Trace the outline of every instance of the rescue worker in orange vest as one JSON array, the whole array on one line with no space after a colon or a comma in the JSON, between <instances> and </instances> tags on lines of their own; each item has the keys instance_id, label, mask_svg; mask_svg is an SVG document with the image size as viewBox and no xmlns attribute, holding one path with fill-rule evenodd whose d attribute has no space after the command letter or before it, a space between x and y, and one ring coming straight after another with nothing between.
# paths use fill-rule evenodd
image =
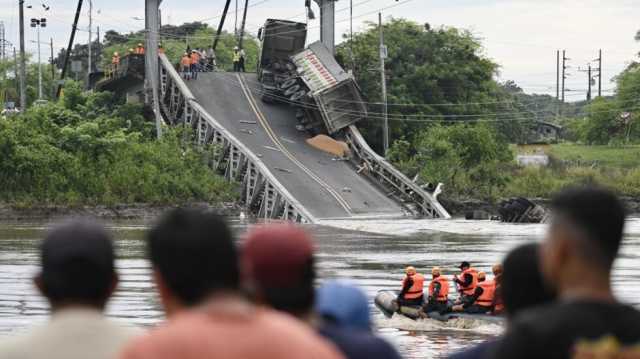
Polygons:
<instances>
[{"instance_id":1,"label":"rescue worker in orange vest","mask_svg":"<svg viewBox=\"0 0 640 359\"><path fill-rule=\"evenodd\" d=\"M453 311L458 312L464 311L465 313L474 314L488 314L493 311L495 288L495 282L486 280L486 274L483 272L478 272L478 282L473 295L466 297L461 305L457 305L452 308Z\"/></svg>"},{"instance_id":2,"label":"rescue worker in orange vest","mask_svg":"<svg viewBox=\"0 0 640 359\"><path fill-rule=\"evenodd\" d=\"M145 52L145 50L142 44L143 43L138 43L138 44L135 50L135 54L143 55Z\"/></svg>"},{"instance_id":3,"label":"rescue worker in orange vest","mask_svg":"<svg viewBox=\"0 0 640 359\"><path fill-rule=\"evenodd\" d=\"M414 267L410 266L405 269L406 275L402 282L402 289L397 298L399 306L422 306L424 297L423 299L424 276L418 273Z\"/></svg>"},{"instance_id":4,"label":"rescue worker in orange vest","mask_svg":"<svg viewBox=\"0 0 640 359\"><path fill-rule=\"evenodd\" d=\"M504 306L502 298L502 288L501 288L503 268L502 264L496 264L492 267L492 271L494 276L495 291L494 296L493 310L493 314L498 315L502 314L504 310Z\"/></svg>"},{"instance_id":5,"label":"rescue worker in orange vest","mask_svg":"<svg viewBox=\"0 0 640 359\"><path fill-rule=\"evenodd\" d=\"M191 66L191 59L188 53L186 51L181 59L181 65L183 77L184 79L189 80L191 76L190 70Z\"/></svg>"},{"instance_id":6,"label":"rescue worker in orange vest","mask_svg":"<svg viewBox=\"0 0 640 359\"><path fill-rule=\"evenodd\" d=\"M454 275L453 279L458 288L458 292L460 293L460 298L455 304L461 304L465 297L472 296L474 293L477 283L477 271L471 267L470 263L464 260L459 267L461 271L460 277L456 275Z\"/></svg>"},{"instance_id":7,"label":"rescue worker in orange vest","mask_svg":"<svg viewBox=\"0 0 640 359\"><path fill-rule=\"evenodd\" d=\"M192 50L191 55L191 69L192 77L193 79L197 79L197 73L199 72L200 60L200 55L196 50Z\"/></svg>"},{"instance_id":8,"label":"rescue worker in orange vest","mask_svg":"<svg viewBox=\"0 0 640 359\"><path fill-rule=\"evenodd\" d=\"M443 314L449 311L448 301L449 287L449 283L445 276L441 275L441 271L439 267L432 267L432 280L429 285L429 293L427 301L423 308L423 313L438 312Z\"/></svg>"}]
</instances>

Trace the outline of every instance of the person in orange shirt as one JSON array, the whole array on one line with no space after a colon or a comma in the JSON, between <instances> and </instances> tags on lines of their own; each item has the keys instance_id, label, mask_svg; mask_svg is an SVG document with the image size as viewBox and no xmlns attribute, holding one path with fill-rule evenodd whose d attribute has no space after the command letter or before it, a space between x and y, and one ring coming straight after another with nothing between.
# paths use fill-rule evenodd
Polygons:
<instances>
[{"instance_id":1,"label":"person in orange shirt","mask_svg":"<svg viewBox=\"0 0 640 359\"><path fill-rule=\"evenodd\" d=\"M183 77L185 80L189 80L191 76L191 59L188 53L185 52L181 59L181 70Z\"/></svg>"},{"instance_id":2,"label":"person in orange shirt","mask_svg":"<svg viewBox=\"0 0 640 359\"><path fill-rule=\"evenodd\" d=\"M231 231L224 218L213 213L192 209L176 209L168 212L147 234L148 248L155 284L168 319L167 323L130 342L122 352L120 359L189 359L212 358L239 359L344 359L335 347L314 333L312 329L290 316L251 303L241 291L238 253Z\"/></svg>"},{"instance_id":3,"label":"person in orange shirt","mask_svg":"<svg viewBox=\"0 0 640 359\"><path fill-rule=\"evenodd\" d=\"M198 52L194 50L193 49L190 56L191 62L190 68L192 75L192 79L197 79L197 74L199 70L200 56Z\"/></svg>"}]
</instances>

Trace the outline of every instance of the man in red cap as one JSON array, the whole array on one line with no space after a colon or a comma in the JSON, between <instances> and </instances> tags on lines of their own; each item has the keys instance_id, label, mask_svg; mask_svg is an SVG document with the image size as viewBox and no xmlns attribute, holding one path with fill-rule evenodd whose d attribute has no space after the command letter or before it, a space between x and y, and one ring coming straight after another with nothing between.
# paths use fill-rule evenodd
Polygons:
<instances>
[{"instance_id":1,"label":"man in red cap","mask_svg":"<svg viewBox=\"0 0 640 359\"><path fill-rule=\"evenodd\" d=\"M320 318L314 311L315 293L314 245L311 238L302 228L289 224L272 224L257 227L248 233L241 256L241 267L244 287L258 304L286 312L305 322L335 344L345 355L348 359L399 359L400 357L393 347L370 332L354 330L336 325Z\"/></svg>"}]
</instances>

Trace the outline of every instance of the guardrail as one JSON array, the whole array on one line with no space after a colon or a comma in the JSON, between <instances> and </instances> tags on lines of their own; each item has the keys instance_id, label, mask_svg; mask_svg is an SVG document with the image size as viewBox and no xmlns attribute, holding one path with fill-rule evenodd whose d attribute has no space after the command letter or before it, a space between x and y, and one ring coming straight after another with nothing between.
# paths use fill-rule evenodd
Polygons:
<instances>
[{"instance_id":1,"label":"guardrail","mask_svg":"<svg viewBox=\"0 0 640 359\"><path fill-rule=\"evenodd\" d=\"M354 155L358 157L358 161L361 166L361 171L365 171L373 178L386 187L391 187L397 196L404 201L406 205L414 205L419 215L426 217L448 219L452 217L446 210L437 200L437 196L441 192L442 184L438 184L433 194L426 191L420 186L411 180L394 167L385 159L372 150L355 126L351 124L345 132L346 140Z\"/></svg>"},{"instance_id":2,"label":"guardrail","mask_svg":"<svg viewBox=\"0 0 640 359\"><path fill-rule=\"evenodd\" d=\"M241 197L248 209L261 218L281 219L304 223L312 223L317 221L287 190L277 179L260 159L228 131L198 104L195 98L169 60L165 55L160 54L160 105L170 125L177 126L182 125L191 129L197 146L214 145L211 155L210 167L224 173L226 179L241 183Z\"/></svg>"}]
</instances>

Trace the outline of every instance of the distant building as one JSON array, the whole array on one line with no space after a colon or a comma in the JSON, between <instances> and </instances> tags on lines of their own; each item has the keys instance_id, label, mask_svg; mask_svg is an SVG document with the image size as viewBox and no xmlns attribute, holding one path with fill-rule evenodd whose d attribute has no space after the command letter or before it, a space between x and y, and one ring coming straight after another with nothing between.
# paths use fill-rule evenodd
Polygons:
<instances>
[{"instance_id":1,"label":"distant building","mask_svg":"<svg viewBox=\"0 0 640 359\"><path fill-rule=\"evenodd\" d=\"M552 123L541 121L537 121L532 127L529 132L526 140L528 144L536 144L557 143L561 138L563 127Z\"/></svg>"}]
</instances>

